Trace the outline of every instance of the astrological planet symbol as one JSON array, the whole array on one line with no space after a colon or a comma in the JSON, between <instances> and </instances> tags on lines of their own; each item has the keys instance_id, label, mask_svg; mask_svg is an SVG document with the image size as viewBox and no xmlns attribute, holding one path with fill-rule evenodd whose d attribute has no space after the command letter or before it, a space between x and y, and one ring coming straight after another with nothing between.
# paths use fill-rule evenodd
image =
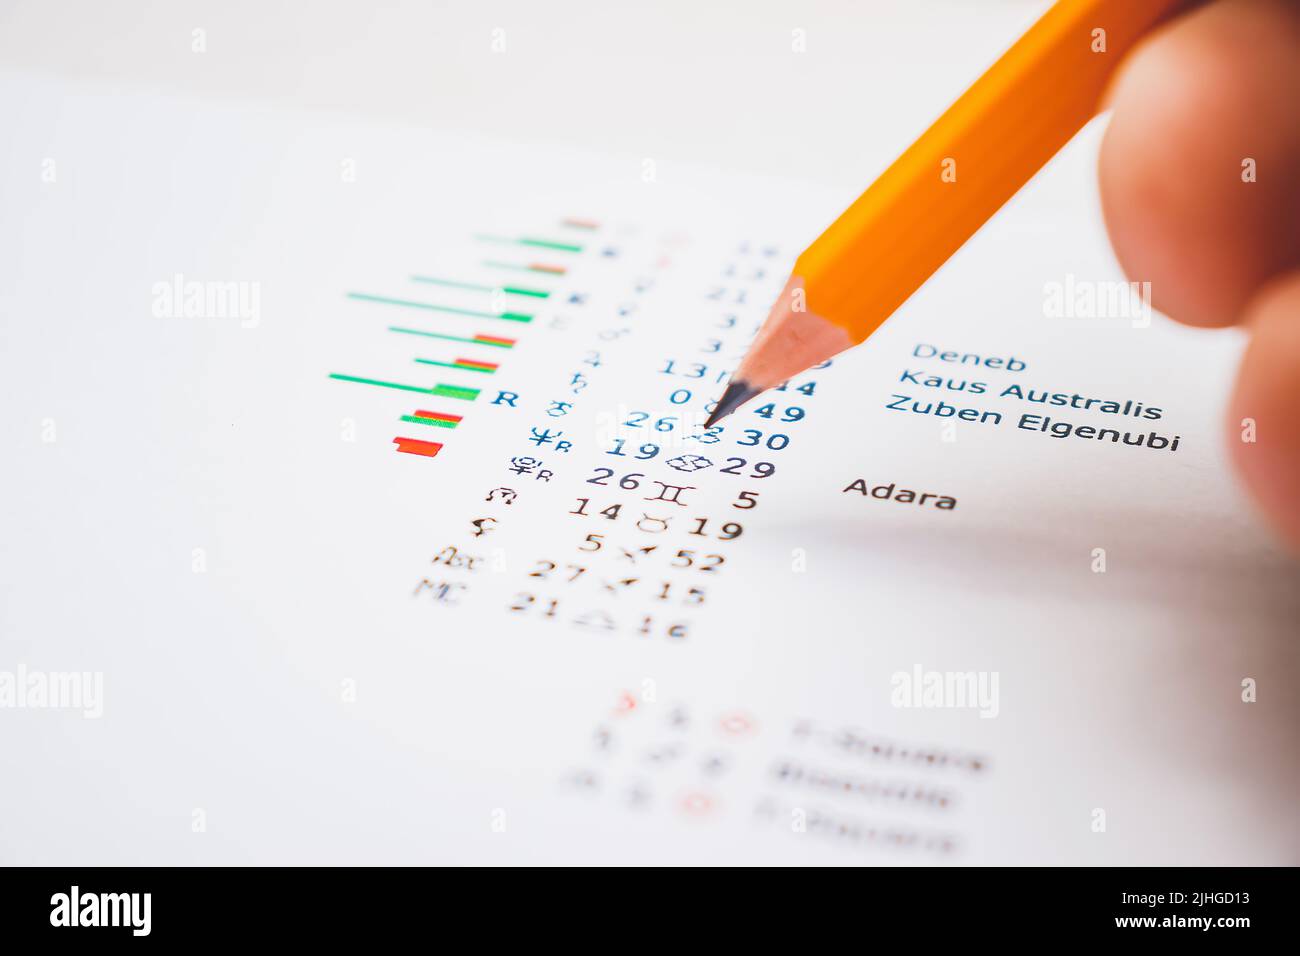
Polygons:
<instances>
[{"instance_id":1,"label":"astrological planet symbol","mask_svg":"<svg viewBox=\"0 0 1300 956\"><path fill-rule=\"evenodd\" d=\"M485 500L489 502L496 500L498 494L502 497L506 505L511 505L517 497L517 492L512 489L504 487L500 487L491 490Z\"/></svg>"},{"instance_id":2,"label":"astrological planet symbol","mask_svg":"<svg viewBox=\"0 0 1300 956\"><path fill-rule=\"evenodd\" d=\"M712 461L703 456L695 454L683 454L667 461L668 466L683 472L693 472L711 467Z\"/></svg>"},{"instance_id":3,"label":"astrological planet symbol","mask_svg":"<svg viewBox=\"0 0 1300 956\"><path fill-rule=\"evenodd\" d=\"M475 519L471 522L472 526L477 529L473 533L473 537L479 537L493 530L497 520L492 517L485 517L483 518Z\"/></svg>"},{"instance_id":4,"label":"astrological planet symbol","mask_svg":"<svg viewBox=\"0 0 1300 956\"><path fill-rule=\"evenodd\" d=\"M510 459L511 466L508 470L519 475L523 475L530 474L543 464L541 460L526 456L517 456Z\"/></svg>"}]
</instances>

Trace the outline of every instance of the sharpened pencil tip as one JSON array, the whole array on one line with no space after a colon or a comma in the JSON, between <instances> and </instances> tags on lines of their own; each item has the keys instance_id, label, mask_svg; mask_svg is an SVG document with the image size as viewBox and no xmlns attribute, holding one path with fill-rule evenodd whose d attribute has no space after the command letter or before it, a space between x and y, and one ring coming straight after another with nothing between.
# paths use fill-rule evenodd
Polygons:
<instances>
[{"instance_id":1,"label":"sharpened pencil tip","mask_svg":"<svg viewBox=\"0 0 1300 956\"><path fill-rule=\"evenodd\" d=\"M705 428L710 428L717 422L731 413L741 405L760 392L759 388L752 386L747 381L736 379L729 383L717 403L715 408L706 421Z\"/></svg>"}]
</instances>

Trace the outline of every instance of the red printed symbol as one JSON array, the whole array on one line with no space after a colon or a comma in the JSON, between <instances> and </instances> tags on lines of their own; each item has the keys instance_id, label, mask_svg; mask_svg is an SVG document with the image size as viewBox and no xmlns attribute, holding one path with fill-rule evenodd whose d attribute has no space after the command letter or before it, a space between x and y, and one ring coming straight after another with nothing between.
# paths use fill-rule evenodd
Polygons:
<instances>
[{"instance_id":1,"label":"red printed symbol","mask_svg":"<svg viewBox=\"0 0 1300 956\"><path fill-rule=\"evenodd\" d=\"M713 810L713 799L706 794L698 792L693 792L688 794L682 799L681 806L684 812L691 816L702 817L707 815Z\"/></svg>"},{"instance_id":2,"label":"red printed symbol","mask_svg":"<svg viewBox=\"0 0 1300 956\"><path fill-rule=\"evenodd\" d=\"M751 733L755 730L755 724L746 714L738 712L723 716L719 722L721 729L726 733L733 736L739 736Z\"/></svg>"}]
</instances>

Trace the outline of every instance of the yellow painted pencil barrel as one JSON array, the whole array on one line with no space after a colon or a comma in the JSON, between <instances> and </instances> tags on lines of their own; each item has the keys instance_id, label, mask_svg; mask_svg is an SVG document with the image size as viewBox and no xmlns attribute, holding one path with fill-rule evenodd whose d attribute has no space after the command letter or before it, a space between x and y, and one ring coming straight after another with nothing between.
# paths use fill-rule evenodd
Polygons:
<instances>
[{"instance_id":1,"label":"yellow painted pencil barrel","mask_svg":"<svg viewBox=\"0 0 1300 956\"><path fill-rule=\"evenodd\" d=\"M1097 113L1105 87L1125 53L1159 20L1186 4L1186 0L1060 0L920 137L797 260L793 273L804 280L807 309L846 329L854 342L861 342L880 325Z\"/></svg>"}]
</instances>

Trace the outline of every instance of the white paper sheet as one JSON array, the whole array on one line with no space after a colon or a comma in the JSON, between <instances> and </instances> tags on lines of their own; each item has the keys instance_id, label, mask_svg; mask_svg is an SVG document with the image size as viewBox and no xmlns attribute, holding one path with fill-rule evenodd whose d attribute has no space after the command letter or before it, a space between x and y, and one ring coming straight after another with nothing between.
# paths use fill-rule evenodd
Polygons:
<instances>
[{"instance_id":1,"label":"white paper sheet","mask_svg":"<svg viewBox=\"0 0 1300 956\"><path fill-rule=\"evenodd\" d=\"M1221 411L1241 344L1235 333L1192 332L1155 317L1064 315L1120 276L1106 245L1091 184L1096 129L1088 130L864 346L746 406L710 442L699 426L800 251L851 197L793 183L413 130L7 76L0 88L7 135L0 178L5 468L0 730L9 773L0 794L0 859L14 863L1295 863L1297 569L1270 546L1225 465ZM1176 450L1019 427L1023 415L1173 440ZM416 386L477 388L475 400L330 378L331 374ZM513 338L510 349L392 330ZM1066 396L1061 406L1000 394L1010 386ZM395 438L442 443L436 456L399 453ZM1101 410L1101 401L1160 408L1158 419ZM422 411L462 416L453 429L407 420ZM566 267L566 274L504 270L485 261ZM351 297L352 293L461 309L469 315ZM50 707L61 674L84 696ZM546 296L430 284L416 275ZM416 363L495 362L492 372ZM483 239L540 238L582 251Z\"/></svg>"}]
</instances>

